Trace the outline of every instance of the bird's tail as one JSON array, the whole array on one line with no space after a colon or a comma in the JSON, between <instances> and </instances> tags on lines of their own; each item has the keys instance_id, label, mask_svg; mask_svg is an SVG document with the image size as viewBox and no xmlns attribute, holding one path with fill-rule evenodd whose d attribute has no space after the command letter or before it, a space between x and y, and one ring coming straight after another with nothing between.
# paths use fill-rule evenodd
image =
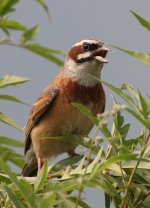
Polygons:
<instances>
[{"instance_id":1,"label":"bird's tail","mask_svg":"<svg viewBox=\"0 0 150 208\"><path fill-rule=\"evenodd\" d=\"M21 175L25 177L30 177L37 176L38 165L37 162L36 156L33 149L31 148L26 152L25 159L25 164L22 170Z\"/></svg>"}]
</instances>

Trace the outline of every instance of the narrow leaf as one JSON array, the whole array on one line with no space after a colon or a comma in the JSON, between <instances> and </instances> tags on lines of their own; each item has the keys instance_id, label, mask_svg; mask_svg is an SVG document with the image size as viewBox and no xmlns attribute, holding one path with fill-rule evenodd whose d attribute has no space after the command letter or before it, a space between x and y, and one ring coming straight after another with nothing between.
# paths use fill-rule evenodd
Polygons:
<instances>
[{"instance_id":1,"label":"narrow leaf","mask_svg":"<svg viewBox=\"0 0 150 208\"><path fill-rule=\"evenodd\" d=\"M43 137L40 139L44 140L42 139L52 140L63 141L72 143L86 147L88 146L84 143L82 138L77 135L73 134L70 135L59 136L53 137Z\"/></svg>"},{"instance_id":2,"label":"narrow leaf","mask_svg":"<svg viewBox=\"0 0 150 208\"><path fill-rule=\"evenodd\" d=\"M29 193L29 190L23 188L25 187L21 185L23 184L17 179L17 178L15 174L14 175L8 165L4 162L2 158L0 158L0 170L1 168L4 172L5 173L9 176L12 182L16 185L19 190L19 194L21 194L25 201L25 202L29 208L30 208L34 207L31 205L34 205L30 202L29 197L31 194L31 188ZM25 184L25 181L24 182Z\"/></svg>"},{"instance_id":3,"label":"narrow leaf","mask_svg":"<svg viewBox=\"0 0 150 208\"><path fill-rule=\"evenodd\" d=\"M0 88L3 88L9 86L14 86L15 85L24 83L30 80L29 78L20 77L12 75L8 75L10 74L6 75L0 79Z\"/></svg>"},{"instance_id":4,"label":"narrow leaf","mask_svg":"<svg viewBox=\"0 0 150 208\"><path fill-rule=\"evenodd\" d=\"M0 16L3 16L7 14L8 13L15 11L16 10L12 7L20 1L18 0L12 0L14 1L10 0L2 0L4 1L0 1Z\"/></svg>"},{"instance_id":5,"label":"narrow leaf","mask_svg":"<svg viewBox=\"0 0 150 208\"><path fill-rule=\"evenodd\" d=\"M10 34L9 30L5 28L1 28L2 31L8 36L10 36ZM1 41L2 43L2 40Z\"/></svg>"},{"instance_id":6,"label":"narrow leaf","mask_svg":"<svg viewBox=\"0 0 150 208\"><path fill-rule=\"evenodd\" d=\"M53 183L49 183L46 187L46 188L45 192L56 191L65 191L63 190L67 191L71 191L76 189L79 188L80 184L79 186L79 183L77 183L77 179L76 178L74 179L73 177L73 179L61 181L60 183L58 182L54 184Z\"/></svg>"},{"instance_id":7,"label":"narrow leaf","mask_svg":"<svg viewBox=\"0 0 150 208\"><path fill-rule=\"evenodd\" d=\"M115 156L114 156L109 159L104 161L99 164L96 165L91 175L91 179L92 178L100 174L104 169L109 168L110 165L111 167L111 164L118 162L124 161L127 160L137 160L135 156L136 155L130 154L121 154L123 155Z\"/></svg>"},{"instance_id":8,"label":"narrow leaf","mask_svg":"<svg viewBox=\"0 0 150 208\"><path fill-rule=\"evenodd\" d=\"M138 15L138 14L133 11L130 12L134 15L134 16L140 23L143 27L145 27L149 32L150 30L150 22L145 19L142 17Z\"/></svg>"},{"instance_id":9,"label":"narrow leaf","mask_svg":"<svg viewBox=\"0 0 150 208\"><path fill-rule=\"evenodd\" d=\"M8 175L6 174L0 173L0 178L1 184L3 182L5 184L10 184L11 182L11 181Z\"/></svg>"},{"instance_id":10,"label":"narrow leaf","mask_svg":"<svg viewBox=\"0 0 150 208\"><path fill-rule=\"evenodd\" d=\"M127 111L135 117L149 129L150 129L150 123L149 119L145 118L144 114L142 113L134 102L132 98L128 95L124 93L123 93L121 89L117 88L114 86L110 84L103 81L101 81L101 82L117 94L127 102L133 109L133 110L129 108L126 108Z\"/></svg>"},{"instance_id":11,"label":"narrow leaf","mask_svg":"<svg viewBox=\"0 0 150 208\"><path fill-rule=\"evenodd\" d=\"M50 19L50 13L48 7L44 1L42 0L35 0L36 2L40 4L45 11L50 21L51 17Z\"/></svg>"},{"instance_id":12,"label":"narrow leaf","mask_svg":"<svg viewBox=\"0 0 150 208\"><path fill-rule=\"evenodd\" d=\"M10 118L5 114L1 112L0 113L0 121L5 123L15 128L20 131L22 131L22 129L15 121Z\"/></svg>"},{"instance_id":13,"label":"narrow leaf","mask_svg":"<svg viewBox=\"0 0 150 208\"><path fill-rule=\"evenodd\" d=\"M27 104L14 96L4 94L0 94L0 99L11 101L23 104L27 105Z\"/></svg>"},{"instance_id":14,"label":"narrow leaf","mask_svg":"<svg viewBox=\"0 0 150 208\"><path fill-rule=\"evenodd\" d=\"M41 199L40 201L39 199L38 207L48 208L53 207L54 207L54 206L58 201L57 195L54 191L52 192L44 193L44 194Z\"/></svg>"},{"instance_id":15,"label":"narrow leaf","mask_svg":"<svg viewBox=\"0 0 150 208\"><path fill-rule=\"evenodd\" d=\"M16 21L11 19L4 19L0 21L0 26L1 28L5 28L9 29L16 30L26 31L27 29L27 27L19 22Z\"/></svg>"},{"instance_id":16,"label":"narrow leaf","mask_svg":"<svg viewBox=\"0 0 150 208\"><path fill-rule=\"evenodd\" d=\"M21 37L20 40L20 44L24 44L29 41L35 38L39 32L39 26L35 26L30 29L25 31Z\"/></svg>"},{"instance_id":17,"label":"narrow leaf","mask_svg":"<svg viewBox=\"0 0 150 208\"><path fill-rule=\"evenodd\" d=\"M144 118L142 114L137 112L136 111L129 108L126 108L127 111L136 118L143 124L144 124L144 126L148 128L149 130L150 128L150 120L145 118Z\"/></svg>"},{"instance_id":18,"label":"narrow leaf","mask_svg":"<svg viewBox=\"0 0 150 208\"><path fill-rule=\"evenodd\" d=\"M128 169L132 169L136 166L137 162L138 161L132 161L128 160L130 161L123 161L121 166L123 167L121 168ZM143 169L144 170L149 169L150 171L150 160L146 161L148 162L141 161L137 168L139 169Z\"/></svg>"},{"instance_id":19,"label":"narrow leaf","mask_svg":"<svg viewBox=\"0 0 150 208\"><path fill-rule=\"evenodd\" d=\"M125 93L120 89L106 82L102 81L101 82L113 91L125 100L130 106L135 107L135 105L134 101L130 96Z\"/></svg>"},{"instance_id":20,"label":"narrow leaf","mask_svg":"<svg viewBox=\"0 0 150 208\"><path fill-rule=\"evenodd\" d=\"M98 125L98 121L97 117L93 116L92 112L89 110L91 109L89 109L85 106L79 103L72 103L72 105L80 111L88 118L95 124Z\"/></svg>"},{"instance_id":21,"label":"narrow leaf","mask_svg":"<svg viewBox=\"0 0 150 208\"><path fill-rule=\"evenodd\" d=\"M145 97L144 99L144 97L140 92L139 90L138 94L139 100L141 106L140 106L142 111L146 117L148 116L149 112L148 102L147 102Z\"/></svg>"},{"instance_id":22,"label":"narrow leaf","mask_svg":"<svg viewBox=\"0 0 150 208\"><path fill-rule=\"evenodd\" d=\"M48 169L48 163L46 159L44 162L44 164L41 170L38 174L37 179L35 182L34 187L35 192L37 192L41 190L44 186L47 179Z\"/></svg>"},{"instance_id":23,"label":"narrow leaf","mask_svg":"<svg viewBox=\"0 0 150 208\"><path fill-rule=\"evenodd\" d=\"M144 53L136 51L133 51L122 48L112 45L112 47L113 47L131 56L133 56L133 57L138 59L146 64L150 64L150 53Z\"/></svg>"},{"instance_id":24,"label":"narrow leaf","mask_svg":"<svg viewBox=\"0 0 150 208\"><path fill-rule=\"evenodd\" d=\"M9 138L4 136L0 136L0 144L2 145L6 145L16 147L23 147L24 145L24 143L20 141L13 138Z\"/></svg>"},{"instance_id":25,"label":"narrow leaf","mask_svg":"<svg viewBox=\"0 0 150 208\"><path fill-rule=\"evenodd\" d=\"M105 192L105 206L106 208L110 208L111 201L111 197L107 194Z\"/></svg>"},{"instance_id":26,"label":"narrow leaf","mask_svg":"<svg viewBox=\"0 0 150 208\"><path fill-rule=\"evenodd\" d=\"M2 146L1 144L0 149L0 155L2 159L3 157L3 160L8 161L16 165L17 166L22 167L24 163L24 161L23 156L15 152L14 151L13 149L5 146Z\"/></svg>"},{"instance_id":27,"label":"narrow leaf","mask_svg":"<svg viewBox=\"0 0 150 208\"><path fill-rule=\"evenodd\" d=\"M63 61L61 60L52 54L64 55L64 52L56 50L55 50L48 48L42 46L38 44L28 44L26 45L20 46L30 51L51 61L60 66L63 66Z\"/></svg>"},{"instance_id":28,"label":"narrow leaf","mask_svg":"<svg viewBox=\"0 0 150 208\"><path fill-rule=\"evenodd\" d=\"M15 206L16 207L20 208L24 208L24 207L22 203L22 200L21 202L16 194L15 194L11 188L9 188L9 185L8 187L5 183L4 186L3 184L4 188L6 191L10 200Z\"/></svg>"},{"instance_id":29,"label":"narrow leaf","mask_svg":"<svg viewBox=\"0 0 150 208\"><path fill-rule=\"evenodd\" d=\"M62 167L66 167L68 164L73 165L80 161L84 156L85 155L80 155L78 156L66 158L60 161L54 165L53 164L52 170L53 168L54 172L58 171L62 169Z\"/></svg>"}]
</instances>

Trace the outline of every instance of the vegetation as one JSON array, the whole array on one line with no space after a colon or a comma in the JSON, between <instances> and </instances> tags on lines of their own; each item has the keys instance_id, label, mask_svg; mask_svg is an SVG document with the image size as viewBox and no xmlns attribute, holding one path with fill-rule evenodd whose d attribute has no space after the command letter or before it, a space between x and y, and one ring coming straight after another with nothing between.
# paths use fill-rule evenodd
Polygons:
<instances>
[{"instance_id":1,"label":"vegetation","mask_svg":"<svg viewBox=\"0 0 150 208\"><path fill-rule=\"evenodd\" d=\"M105 207L109 208L112 202L115 207L126 208L128 207L133 208L149 208L150 204L150 145L149 141L150 135L150 101L149 96L145 97L140 91L134 89L131 84L124 84L119 88L105 82L102 83L115 93L113 98L114 104L111 110L95 117L91 113L85 106L76 103L72 104L90 119L95 124L96 129L91 138L87 136L81 140L77 135L70 135L52 138L58 140L63 140L79 144L81 149L82 155L77 157L65 159L49 167L46 161L40 173L37 177L26 178L22 177L11 169L9 165L11 163L23 168L24 162L23 156L16 152L14 147L23 148L23 143L15 139L0 135L0 207L11 208L15 207L20 208L40 208L61 207L76 208L78 207L89 208L90 206L83 197L83 193L87 186L103 190L105 197ZM56 55L64 55L64 52L56 50L50 49L32 41L37 35L40 27L36 26L29 28L21 23L10 18L11 12L15 12L15 8L20 0L0 0L0 29L4 32L6 37L0 40L0 44L9 45L26 49L51 61L58 65L64 64ZM27 78L11 75L6 75L0 78L0 88L2 93L4 88L25 83L30 80ZM131 138L127 135L133 123L126 123L125 120L126 113L123 112L127 112L141 123L141 129L136 130L137 138ZM142 61L147 64L150 64L150 54L126 50L122 48L114 46L118 49ZM0 111L0 121L12 126L21 132L20 126L8 116ZM131 12L141 25L150 31L150 23L133 11ZM13 102L25 103L12 95L0 94L0 99ZM15 43L10 33L12 30L21 31L21 35L19 41ZM43 0L36 0L45 10L50 19L48 8ZM117 103L115 96L117 94L123 99L122 103ZM103 148L104 144L107 148Z\"/></svg>"}]
</instances>

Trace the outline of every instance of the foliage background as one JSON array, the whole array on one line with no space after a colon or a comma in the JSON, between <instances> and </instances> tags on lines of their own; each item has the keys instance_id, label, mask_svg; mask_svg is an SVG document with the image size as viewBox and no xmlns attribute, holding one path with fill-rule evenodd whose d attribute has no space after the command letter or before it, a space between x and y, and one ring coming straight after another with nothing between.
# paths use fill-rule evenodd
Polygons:
<instances>
[{"instance_id":1,"label":"foliage background","mask_svg":"<svg viewBox=\"0 0 150 208\"><path fill-rule=\"evenodd\" d=\"M149 51L149 33L142 29L130 12L131 9L147 19L149 19L149 3L146 1L139 2L135 1L127 1L121 2L116 0L112 2L108 1L84 1L67 1L63 2L53 1L47 1L50 10L51 20L49 21L41 7L33 1L29 0L24 1L20 1L17 7L17 12L12 13L11 17L16 20L17 20L31 28L33 25L40 24L41 28L41 32L37 39L41 44L51 48L66 50L75 42L86 37L94 37L99 38L110 44L115 44L128 49L144 51L145 52ZM1 75L9 73L21 76L30 77L33 81L16 88L6 88L3 92L15 95L24 101L31 104L39 94L39 93L44 87L59 71L58 66L54 65L50 62L21 49L0 45L1 63ZM148 68L149 66L142 63L113 49L113 53L109 55L110 63L104 67L102 79L119 87L122 83L129 82L141 90L145 93L149 93L149 72ZM11 103L1 102L1 109L23 127L30 107ZM23 137L22 133L17 132L13 129L5 125L1 124L1 134L5 134L6 131L8 136L18 138L19 140ZM141 125L137 122L133 122L135 119L127 115L126 119L132 121L132 127L130 131L130 136L136 135L135 128L139 130ZM99 195L99 191L91 196L91 190L88 191L88 201L95 206L95 200ZM106 87L107 99L107 109L110 109L112 102L110 96L110 92ZM21 35L12 30L12 36L16 39ZM0 31L0 38L5 35Z\"/></svg>"}]
</instances>

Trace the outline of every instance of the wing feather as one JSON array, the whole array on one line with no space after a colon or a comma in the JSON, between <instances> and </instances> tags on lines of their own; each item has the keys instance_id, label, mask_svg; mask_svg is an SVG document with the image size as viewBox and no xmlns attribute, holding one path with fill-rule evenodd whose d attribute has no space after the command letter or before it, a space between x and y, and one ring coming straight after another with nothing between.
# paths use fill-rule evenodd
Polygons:
<instances>
[{"instance_id":1,"label":"wing feather","mask_svg":"<svg viewBox=\"0 0 150 208\"><path fill-rule=\"evenodd\" d=\"M32 130L37 124L40 120L40 119L44 114L55 99L57 96L59 92L59 90L58 86L53 84L49 84L44 90L36 101L33 105L31 109L31 110L25 129L25 147L24 152L26 153L29 148L30 148L31 142L31 137L30 135Z\"/></svg>"}]
</instances>

